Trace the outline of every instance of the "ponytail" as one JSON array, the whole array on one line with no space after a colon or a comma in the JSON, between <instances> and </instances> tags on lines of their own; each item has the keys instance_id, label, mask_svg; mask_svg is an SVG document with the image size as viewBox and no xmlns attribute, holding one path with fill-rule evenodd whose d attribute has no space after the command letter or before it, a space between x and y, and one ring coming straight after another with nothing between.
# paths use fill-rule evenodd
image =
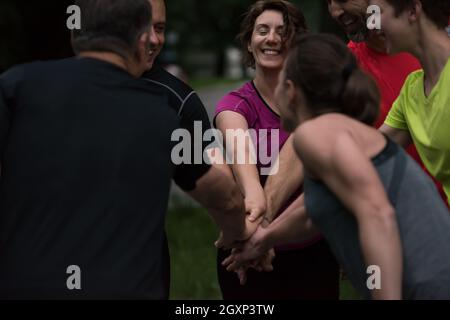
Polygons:
<instances>
[{"instance_id":1,"label":"ponytail","mask_svg":"<svg viewBox=\"0 0 450 320\"><path fill-rule=\"evenodd\" d=\"M377 118L379 111L379 94L377 86L374 80L360 70L352 53L341 40L334 36L326 34L307 34L299 37L289 53L285 68L286 78L291 80L297 88L301 89L311 113L316 116L332 112L339 112L369 125L373 125Z\"/></svg>"},{"instance_id":2,"label":"ponytail","mask_svg":"<svg viewBox=\"0 0 450 320\"><path fill-rule=\"evenodd\" d=\"M373 79L359 69L355 69L349 76L341 97L342 109L343 113L364 123L370 125L374 124L379 115L379 94L377 86Z\"/></svg>"}]
</instances>

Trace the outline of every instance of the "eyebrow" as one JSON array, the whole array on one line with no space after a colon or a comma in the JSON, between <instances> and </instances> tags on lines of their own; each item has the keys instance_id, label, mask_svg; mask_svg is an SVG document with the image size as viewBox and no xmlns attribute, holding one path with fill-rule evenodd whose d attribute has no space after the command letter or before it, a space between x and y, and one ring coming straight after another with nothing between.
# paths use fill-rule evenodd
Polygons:
<instances>
[{"instance_id":1,"label":"eyebrow","mask_svg":"<svg viewBox=\"0 0 450 320\"><path fill-rule=\"evenodd\" d=\"M262 23L261 24L257 24L255 27L255 29L263 27L265 28L269 28L269 25ZM280 25L276 27L277 29L282 28L286 27L285 26L284 24L282 25Z\"/></svg>"}]
</instances>

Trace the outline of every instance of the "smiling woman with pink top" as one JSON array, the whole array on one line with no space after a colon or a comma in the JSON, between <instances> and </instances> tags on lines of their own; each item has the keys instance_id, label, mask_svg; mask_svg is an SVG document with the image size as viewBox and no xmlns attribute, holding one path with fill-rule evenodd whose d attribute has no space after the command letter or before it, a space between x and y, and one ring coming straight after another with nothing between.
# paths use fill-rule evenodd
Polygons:
<instances>
[{"instance_id":1,"label":"smiling woman with pink top","mask_svg":"<svg viewBox=\"0 0 450 320\"><path fill-rule=\"evenodd\" d=\"M254 145L258 154L266 154L270 157L273 150L279 151L289 137L288 133L281 128L278 106L274 103L274 91L293 37L308 30L302 13L290 2L279 0L265 0L257 2L250 7L243 20L239 37L243 48L246 65L255 69L255 78L238 89L228 94L219 101L216 110L215 125L224 135L228 129L256 130L256 139L246 144L244 152L248 157ZM316 234L305 242L275 248L275 258L273 262L273 271L269 273L260 273L249 269L245 285L240 286L238 277L229 272L220 264L229 255L228 251L219 249L218 258L218 272L220 285L224 299L339 299L339 267L320 234ZM244 196L247 213L252 217L264 216L263 225L268 225L277 214L265 214L267 206L263 187L267 178L261 169L266 166L258 155L256 164L251 163L230 165L234 176ZM286 202L279 212L287 208L301 193L301 188ZM227 152L237 159L237 153L243 151L226 144ZM271 135L278 133L278 139Z\"/></svg>"}]
</instances>

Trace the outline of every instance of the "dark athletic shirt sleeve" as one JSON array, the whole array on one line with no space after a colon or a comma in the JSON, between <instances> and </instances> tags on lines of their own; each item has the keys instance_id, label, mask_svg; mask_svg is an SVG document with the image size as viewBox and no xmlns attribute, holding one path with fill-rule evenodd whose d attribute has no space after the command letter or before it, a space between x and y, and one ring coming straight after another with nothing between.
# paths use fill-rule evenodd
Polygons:
<instances>
[{"instance_id":1,"label":"dark athletic shirt sleeve","mask_svg":"<svg viewBox=\"0 0 450 320\"><path fill-rule=\"evenodd\" d=\"M20 80L22 72L21 68L16 67L0 75L0 155L2 155L10 124L11 118L13 100L12 99L17 86Z\"/></svg>"},{"instance_id":2,"label":"dark athletic shirt sleeve","mask_svg":"<svg viewBox=\"0 0 450 320\"><path fill-rule=\"evenodd\" d=\"M9 117L10 117L9 113L9 109L7 108L3 93L1 87L0 89L0 155L3 154L3 149L9 126ZM0 159L0 163L1 165L1 161Z\"/></svg>"},{"instance_id":3,"label":"dark athletic shirt sleeve","mask_svg":"<svg viewBox=\"0 0 450 320\"><path fill-rule=\"evenodd\" d=\"M204 106L197 94L192 88L159 66L154 66L151 70L143 75L143 79L152 83L166 90L169 96L169 104L180 117L180 128L187 130L191 138L191 163L183 163L176 166L174 176L174 180L184 191L191 191L195 189L197 180L207 173L211 166L205 163L202 158L201 164L194 163L194 154L199 152L203 153L212 142L202 140L202 138L206 130L211 129L209 118ZM195 125L199 128L196 135Z\"/></svg>"}]
</instances>

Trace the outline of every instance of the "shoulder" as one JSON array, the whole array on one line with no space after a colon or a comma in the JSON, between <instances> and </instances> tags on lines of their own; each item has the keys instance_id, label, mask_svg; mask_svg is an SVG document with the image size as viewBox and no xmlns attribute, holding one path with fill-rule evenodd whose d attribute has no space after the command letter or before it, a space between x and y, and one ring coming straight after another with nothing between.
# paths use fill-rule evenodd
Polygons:
<instances>
[{"instance_id":1,"label":"shoulder","mask_svg":"<svg viewBox=\"0 0 450 320\"><path fill-rule=\"evenodd\" d=\"M23 82L28 79L40 78L44 78L51 67L52 68L59 61L38 61L29 63L17 65L9 69L0 75L0 86L4 91L8 92L13 90L19 85ZM37 85L40 82L36 82Z\"/></svg>"},{"instance_id":2,"label":"shoulder","mask_svg":"<svg viewBox=\"0 0 450 320\"><path fill-rule=\"evenodd\" d=\"M344 126L336 124L345 120L345 115L327 114L308 121L298 127L294 133L294 142L295 150L301 158L309 159L314 162L318 161L321 163L331 163L333 158L333 154L343 146L349 143L352 139L351 132Z\"/></svg>"},{"instance_id":3,"label":"shoulder","mask_svg":"<svg viewBox=\"0 0 450 320\"><path fill-rule=\"evenodd\" d=\"M253 104L253 100L258 96L251 83L252 82L248 82L239 88L229 92L218 101L217 105L217 109L225 108L229 109L233 109L245 107L251 107Z\"/></svg>"},{"instance_id":4,"label":"shoulder","mask_svg":"<svg viewBox=\"0 0 450 320\"><path fill-rule=\"evenodd\" d=\"M183 103L193 95L196 95L195 91L187 84L181 80L171 74L159 66L155 66L148 72L144 73L141 79L145 81L153 83L153 84L162 88L168 92L171 95L178 99L180 103Z\"/></svg>"},{"instance_id":5,"label":"shoulder","mask_svg":"<svg viewBox=\"0 0 450 320\"><path fill-rule=\"evenodd\" d=\"M400 93L399 98L409 96L412 94L416 94L421 91L418 90L423 90L422 86L424 77L424 73L423 69L419 69L409 74L406 79Z\"/></svg>"}]
</instances>

